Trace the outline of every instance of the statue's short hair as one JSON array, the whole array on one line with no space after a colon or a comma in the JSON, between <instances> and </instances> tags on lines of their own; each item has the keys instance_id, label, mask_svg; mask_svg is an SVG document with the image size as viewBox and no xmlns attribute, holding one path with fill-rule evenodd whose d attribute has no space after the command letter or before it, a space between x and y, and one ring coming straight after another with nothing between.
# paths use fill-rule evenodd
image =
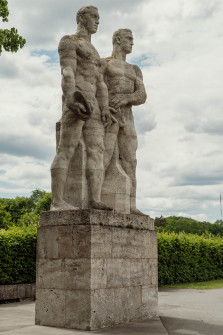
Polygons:
<instances>
[{"instance_id":1,"label":"statue's short hair","mask_svg":"<svg viewBox=\"0 0 223 335\"><path fill-rule=\"evenodd\" d=\"M96 9L94 10L98 11L97 7L93 6L83 6L85 7L81 7L78 11L76 15L76 20L77 24L79 23L79 19L80 15L83 15L87 13L93 9Z\"/></svg>"},{"instance_id":2,"label":"statue's short hair","mask_svg":"<svg viewBox=\"0 0 223 335\"><path fill-rule=\"evenodd\" d=\"M116 40L117 36L121 36L124 32L124 34L127 33L131 33L132 35L132 31L130 29L124 28L126 29L119 29L115 31L113 35L112 40L113 45L114 45Z\"/></svg>"}]
</instances>

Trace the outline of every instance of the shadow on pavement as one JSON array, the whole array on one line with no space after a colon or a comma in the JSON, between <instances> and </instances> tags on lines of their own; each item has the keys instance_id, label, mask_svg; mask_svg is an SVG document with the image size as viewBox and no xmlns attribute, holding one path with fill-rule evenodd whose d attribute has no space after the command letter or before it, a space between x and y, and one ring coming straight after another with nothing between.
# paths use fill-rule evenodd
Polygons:
<instances>
[{"instance_id":1,"label":"shadow on pavement","mask_svg":"<svg viewBox=\"0 0 223 335\"><path fill-rule=\"evenodd\" d=\"M165 317L161 316L160 319L170 335L222 335L223 333L223 326L219 325L210 324L203 321L191 320L181 318Z\"/></svg>"}]
</instances>

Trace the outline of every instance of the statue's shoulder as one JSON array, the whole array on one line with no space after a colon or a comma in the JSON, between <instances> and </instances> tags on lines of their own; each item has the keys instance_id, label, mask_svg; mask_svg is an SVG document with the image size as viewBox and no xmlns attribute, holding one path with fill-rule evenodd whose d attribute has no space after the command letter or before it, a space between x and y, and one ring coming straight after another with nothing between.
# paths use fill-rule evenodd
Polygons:
<instances>
[{"instance_id":1,"label":"statue's shoulder","mask_svg":"<svg viewBox=\"0 0 223 335\"><path fill-rule=\"evenodd\" d=\"M138 66L134 64L131 65L135 72L137 76L143 77L142 76L142 72L139 66Z\"/></svg>"},{"instance_id":2,"label":"statue's shoulder","mask_svg":"<svg viewBox=\"0 0 223 335\"><path fill-rule=\"evenodd\" d=\"M111 62L112 61L116 60L116 58L112 56L108 57L104 58L104 59L107 64Z\"/></svg>"},{"instance_id":3,"label":"statue's shoulder","mask_svg":"<svg viewBox=\"0 0 223 335\"><path fill-rule=\"evenodd\" d=\"M78 37L75 35L66 35L62 37L59 43L58 49L59 53L68 51L73 50L75 50L77 46L78 42Z\"/></svg>"},{"instance_id":4,"label":"statue's shoulder","mask_svg":"<svg viewBox=\"0 0 223 335\"><path fill-rule=\"evenodd\" d=\"M106 72L107 68L108 70L108 66L111 60L115 58L112 57L108 57L106 58L102 58L100 59L101 67L101 72L104 72L102 73Z\"/></svg>"}]
</instances>

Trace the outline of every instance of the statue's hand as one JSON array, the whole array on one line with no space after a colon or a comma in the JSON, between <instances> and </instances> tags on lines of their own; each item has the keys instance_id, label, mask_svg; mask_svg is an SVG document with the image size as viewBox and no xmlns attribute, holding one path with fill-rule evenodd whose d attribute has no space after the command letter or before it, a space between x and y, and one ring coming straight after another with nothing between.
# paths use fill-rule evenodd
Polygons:
<instances>
[{"instance_id":1,"label":"statue's hand","mask_svg":"<svg viewBox=\"0 0 223 335\"><path fill-rule=\"evenodd\" d=\"M111 115L111 119L113 123L117 123L118 122L117 119L111 114L116 114L117 112L117 110L113 109L115 108L109 107L110 115Z\"/></svg>"},{"instance_id":2,"label":"statue's hand","mask_svg":"<svg viewBox=\"0 0 223 335\"><path fill-rule=\"evenodd\" d=\"M105 128L106 128L110 125L112 124L110 110L109 112L109 108L105 109L103 109L102 112L102 117L101 115L102 123L103 123Z\"/></svg>"},{"instance_id":3,"label":"statue's hand","mask_svg":"<svg viewBox=\"0 0 223 335\"><path fill-rule=\"evenodd\" d=\"M111 103L114 108L117 109L120 107L124 106L129 104L128 94L119 94L115 95L115 96L111 98Z\"/></svg>"},{"instance_id":4,"label":"statue's hand","mask_svg":"<svg viewBox=\"0 0 223 335\"><path fill-rule=\"evenodd\" d=\"M102 121L103 123L105 128L108 128L106 127L113 125L111 124L116 123L118 122L114 116L111 114L116 114L117 112L114 108L110 107L108 109L104 109L102 112Z\"/></svg>"},{"instance_id":5,"label":"statue's hand","mask_svg":"<svg viewBox=\"0 0 223 335\"><path fill-rule=\"evenodd\" d=\"M83 106L84 105L78 102L71 102L73 103L68 103L67 105L70 110L74 113L76 117L84 121L86 121L89 117L89 113L88 115L86 108Z\"/></svg>"}]
</instances>

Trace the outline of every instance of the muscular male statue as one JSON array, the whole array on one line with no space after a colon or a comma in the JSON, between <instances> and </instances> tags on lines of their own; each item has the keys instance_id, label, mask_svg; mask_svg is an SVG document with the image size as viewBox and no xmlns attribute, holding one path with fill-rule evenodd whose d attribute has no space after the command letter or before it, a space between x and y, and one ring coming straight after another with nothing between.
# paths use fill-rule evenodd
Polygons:
<instances>
[{"instance_id":1,"label":"muscular male statue","mask_svg":"<svg viewBox=\"0 0 223 335\"><path fill-rule=\"evenodd\" d=\"M89 196L89 204L91 208L106 210L112 210L100 201L102 184L104 173L104 167L103 163L105 126L112 123L108 103L108 92L101 73L101 63L98 53L91 43L91 35L96 33L99 22L99 16L97 8L93 6L79 8L76 18L77 24L77 34L64 36L61 40L58 49L60 60L62 79L62 113L59 146L51 167L52 189L52 195L51 210L79 209L67 203L63 198L65 185L68 173L69 164L74 154L80 139L82 133L86 145L87 157L87 163L86 172L88 184Z\"/></svg>"},{"instance_id":2,"label":"muscular male statue","mask_svg":"<svg viewBox=\"0 0 223 335\"><path fill-rule=\"evenodd\" d=\"M138 66L129 64L126 61L126 55L131 53L133 44L133 36L131 30L127 29L118 29L113 35L113 49L112 56L103 61L104 80L108 88L109 96L109 105L120 112L116 116L119 114L119 122L113 124L108 127L105 140L105 148L109 147L104 158L105 165L105 169L109 166L115 146L114 135L116 133L118 142L120 163L126 173L129 177L131 182L130 195L130 212L133 214L137 214L144 215L141 211L136 208L136 162L137 139L134 123L132 108L133 105L139 105L144 103L146 99L146 94L141 71ZM113 152L111 149L111 140L113 140ZM108 137L111 132L113 137Z\"/></svg>"}]
</instances>

